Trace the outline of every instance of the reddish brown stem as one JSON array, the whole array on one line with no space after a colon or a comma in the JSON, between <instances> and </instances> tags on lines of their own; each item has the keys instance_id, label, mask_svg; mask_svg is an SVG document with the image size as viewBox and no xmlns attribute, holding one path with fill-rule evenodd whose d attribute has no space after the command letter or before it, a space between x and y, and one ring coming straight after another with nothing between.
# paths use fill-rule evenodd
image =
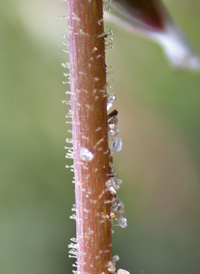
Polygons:
<instances>
[{"instance_id":1,"label":"reddish brown stem","mask_svg":"<svg viewBox=\"0 0 200 274\"><path fill-rule=\"evenodd\" d=\"M69 44L69 56L70 62L72 121L73 127L74 165L75 185L76 215L76 233L78 246L77 251L78 274L92 274L109 273L107 264L111 259L111 228L110 215L109 192L106 191L105 183L109 175L109 153L107 131L107 117L106 104L107 100L106 89L106 81L105 60L104 31L102 18L103 14L102 9L102 0L67 0L68 16ZM90 160L81 156L83 149L87 149L95 156Z\"/></svg>"}]
</instances>

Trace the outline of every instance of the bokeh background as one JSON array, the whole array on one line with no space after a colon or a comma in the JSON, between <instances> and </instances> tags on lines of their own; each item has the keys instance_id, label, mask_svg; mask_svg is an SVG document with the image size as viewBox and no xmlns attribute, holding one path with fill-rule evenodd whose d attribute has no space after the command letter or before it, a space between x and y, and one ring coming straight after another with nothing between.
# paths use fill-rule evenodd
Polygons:
<instances>
[{"instance_id":1,"label":"bokeh background","mask_svg":"<svg viewBox=\"0 0 200 274\"><path fill-rule=\"evenodd\" d=\"M60 102L65 98L64 91L69 88L62 85L64 69L59 65L68 58L62 51L63 36L67 21L59 19L59 15L66 15L66 5L53 0L8 0L0 2L0 161L0 274L56 274L72 273L72 260L68 258L68 245L71 237L75 236L74 223L69 218L74 198L74 188L71 182L72 174L63 167L67 164L64 148L68 128L65 124L65 115L68 108ZM117 267L129 270L131 274L200 274L200 168L200 146L199 142L200 132L200 73L185 71L177 72L170 68L160 48L155 44L140 37L134 36L106 23L106 30L112 29L114 33L114 50L107 50L107 63L116 72L110 78L113 87L111 91L115 93L118 99L114 106L119 112L120 136L123 140L123 150L114 157L116 172L123 181L119 195L125 205L129 226L124 230L116 227L113 237L113 253L121 256ZM166 0L165 2L172 15L194 43L195 47L200 50L200 35L199 20L200 0Z\"/></svg>"}]
</instances>

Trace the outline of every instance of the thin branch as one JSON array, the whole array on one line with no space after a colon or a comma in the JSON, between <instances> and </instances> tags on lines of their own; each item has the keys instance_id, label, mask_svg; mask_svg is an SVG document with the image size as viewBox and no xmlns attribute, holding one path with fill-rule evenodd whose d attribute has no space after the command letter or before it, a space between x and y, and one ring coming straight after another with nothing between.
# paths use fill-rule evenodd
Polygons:
<instances>
[{"instance_id":1,"label":"thin branch","mask_svg":"<svg viewBox=\"0 0 200 274\"><path fill-rule=\"evenodd\" d=\"M110 204L109 202L111 198L105 184L109 177L109 158L107 118L106 103L107 103L106 84L106 71L105 60L104 31L102 18L103 14L102 0L67 0L68 16L69 46L70 72L71 96L72 116L74 161L75 191L76 209L76 225L77 249L77 273L81 274L86 273L98 274L103 273L108 274L108 263L111 259L111 248L112 250L111 237Z\"/></svg>"}]
</instances>

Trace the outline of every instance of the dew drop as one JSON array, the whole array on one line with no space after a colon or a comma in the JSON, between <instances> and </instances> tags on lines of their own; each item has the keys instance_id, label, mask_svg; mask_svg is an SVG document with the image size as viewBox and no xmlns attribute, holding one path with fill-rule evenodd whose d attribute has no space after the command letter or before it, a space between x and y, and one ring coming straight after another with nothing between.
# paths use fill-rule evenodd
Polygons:
<instances>
[{"instance_id":1,"label":"dew drop","mask_svg":"<svg viewBox=\"0 0 200 274\"><path fill-rule=\"evenodd\" d=\"M70 239L72 242L77 243L77 239L74 237L70 238Z\"/></svg>"},{"instance_id":2,"label":"dew drop","mask_svg":"<svg viewBox=\"0 0 200 274\"><path fill-rule=\"evenodd\" d=\"M118 134L119 130L118 126L117 128L118 120L117 116L118 112L117 110L114 110L110 113L109 113L107 121L108 121L108 132L110 137L114 137Z\"/></svg>"},{"instance_id":3,"label":"dew drop","mask_svg":"<svg viewBox=\"0 0 200 274\"><path fill-rule=\"evenodd\" d=\"M76 216L77 215L73 214L68 218L76 220Z\"/></svg>"},{"instance_id":4,"label":"dew drop","mask_svg":"<svg viewBox=\"0 0 200 274\"><path fill-rule=\"evenodd\" d=\"M108 120L108 125L109 129L113 129L117 126L118 122L118 118L115 116L113 117L109 117Z\"/></svg>"},{"instance_id":5,"label":"dew drop","mask_svg":"<svg viewBox=\"0 0 200 274\"><path fill-rule=\"evenodd\" d=\"M110 192L112 195L116 195L117 192L116 191L114 187L113 186L109 186L108 188Z\"/></svg>"},{"instance_id":6,"label":"dew drop","mask_svg":"<svg viewBox=\"0 0 200 274\"><path fill-rule=\"evenodd\" d=\"M107 111L112 107L113 103L116 99L116 95L114 93L110 93L109 95L108 93L107 100Z\"/></svg>"},{"instance_id":7,"label":"dew drop","mask_svg":"<svg viewBox=\"0 0 200 274\"><path fill-rule=\"evenodd\" d=\"M61 66L65 68L70 68L70 66L68 62L64 62L66 63L62 63Z\"/></svg>"},{"instance_id":8,"label":"dew drop","mask_svg":"<svg viewBox=\"0 0 200 274\"><path fill-rule=\"evenodd\" d=\"M116 212L117 214L117 212L121 214L124 214L124 206L123 202L119 199L115 199L117 200L113 200L115 201L113 202L111 207L112 211L112 212Z\"/></svg>"},{"instance_id":9,"label":"dew drop","mask_svg":"<svg viewBox=\"0 0 200 274\"><path fill-rule=\"evenodd\" d=\"M69 249L77 249L78 245L73 243L70 243L68 246Z\"/></svg>"},{"instance_id":10,"label":"dew drop","mask_svg":"<svg viewBox=\"0 0 200 274\"><path fill-rule=\"evenodd\" d=\"M114 273L116 271L115 262L113 261L109 261L108 264L108 270L110 273Z\"/></svg>"},{"instance_id":11,"label":"dew drop","mask_svg":"<svg viewBox=\"0 0 200 274\"><path fill-rule=\"evenodd\" d=\"M94 157L93 153L90 151L88 151L90 150L84 147L81 147L80 150L80 157L82 161L88 162L92 161L92 160Z\"/></svg>"},{"instance_id":12,"label":"dew drop","mask_svg":"<svg viewBox=\"0 0 200 274\"><path fill-rule=\"evenodd\" d=\"M110 138L111 137L112 138L117 136L119 132L119 128L117 127L116 127L112 129L109 128L108 133Z\"/></svg>"},{"instance_id":13,"label":"dew drop","mask_svg":"<svg viewBox=\"0 0 200 274\"><path fill-rule=\"evenodd\" d=\"M112 144L111 145L111 149L113 152L117 152L121 151L122 147L122 139L120 138L116 138Z\"/></svg>"},{"instance_id":14,"label":"dew drop","mask_svg":"<svg viewBox=\"0 0 200 274\"><path fill-rule=\"evenodd\" d=\"M120 259L118 255L116 255L112 257L112 261L116 262L120 260L118 259Z\"/></svg>"},{"instance_id":15,"label":"dew drop","mask_svg":"<svg viewBox=\"0 0 200 274\"><path fill-rule=\"evenodd\" d=\"M118 223L120 227L124 228L127 227L128 223L127 225L127 218L126 218L122 216L121 215L118 219Z\"/></svg>"},{"instance_id":16,"label":"dew drop","mask_svg":"<svg viewBox=\"0 0 200 274\"><path fill-rule=\"evenodd\" d=\"M108 179L105 184L106 184L106 185L108 189L111 193L113 195L115 195L117 191L120 187L121 183L122 185L122 180L119 179L115 177L112 177Z\"/></svg>"},{"instance_id":17,"label":"dew drop","mask_svg":"<svg viewBox=\"0 0 200 274\"><path fill-rule=\"evenodd\" d=\"M127 271L122 269L119 269L117 272L117 274L129 274L131 273Z\"/></svg>"},{"instance_id":18,"label":"dew drop","mask_svg":"<svg viewBox=\"0 0 200 274\"><path fill-rule=\"evenodd\" d=\"M71 250L70 249L68 253L73 255L77 255L77 251L78 250L72 249Z\"/></svg>"}]
</instances>

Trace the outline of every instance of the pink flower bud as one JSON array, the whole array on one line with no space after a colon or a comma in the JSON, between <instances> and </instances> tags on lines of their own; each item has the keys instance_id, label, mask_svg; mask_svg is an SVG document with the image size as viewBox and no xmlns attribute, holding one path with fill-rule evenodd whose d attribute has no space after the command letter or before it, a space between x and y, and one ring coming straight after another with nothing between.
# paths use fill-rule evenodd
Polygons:
<instances>
[{"instance_id":1,"label":"pink flower bud","mask_svg":"<svg viewBox=\"0 0 200 274\"><path fill-rule=\"evenodd\" d=\"M181 30L173 21L170 17L166 9L160 0L111 0L108 5L110 8L111 12L106 14L106 19L129 31L134 32L140 33L152 39L160 44L163 49L166 56L170 62L173 67L179 68L186 68L194 70L200 70L200 56L197 54L188 40Z\"/></svg>"}]
</instances>

